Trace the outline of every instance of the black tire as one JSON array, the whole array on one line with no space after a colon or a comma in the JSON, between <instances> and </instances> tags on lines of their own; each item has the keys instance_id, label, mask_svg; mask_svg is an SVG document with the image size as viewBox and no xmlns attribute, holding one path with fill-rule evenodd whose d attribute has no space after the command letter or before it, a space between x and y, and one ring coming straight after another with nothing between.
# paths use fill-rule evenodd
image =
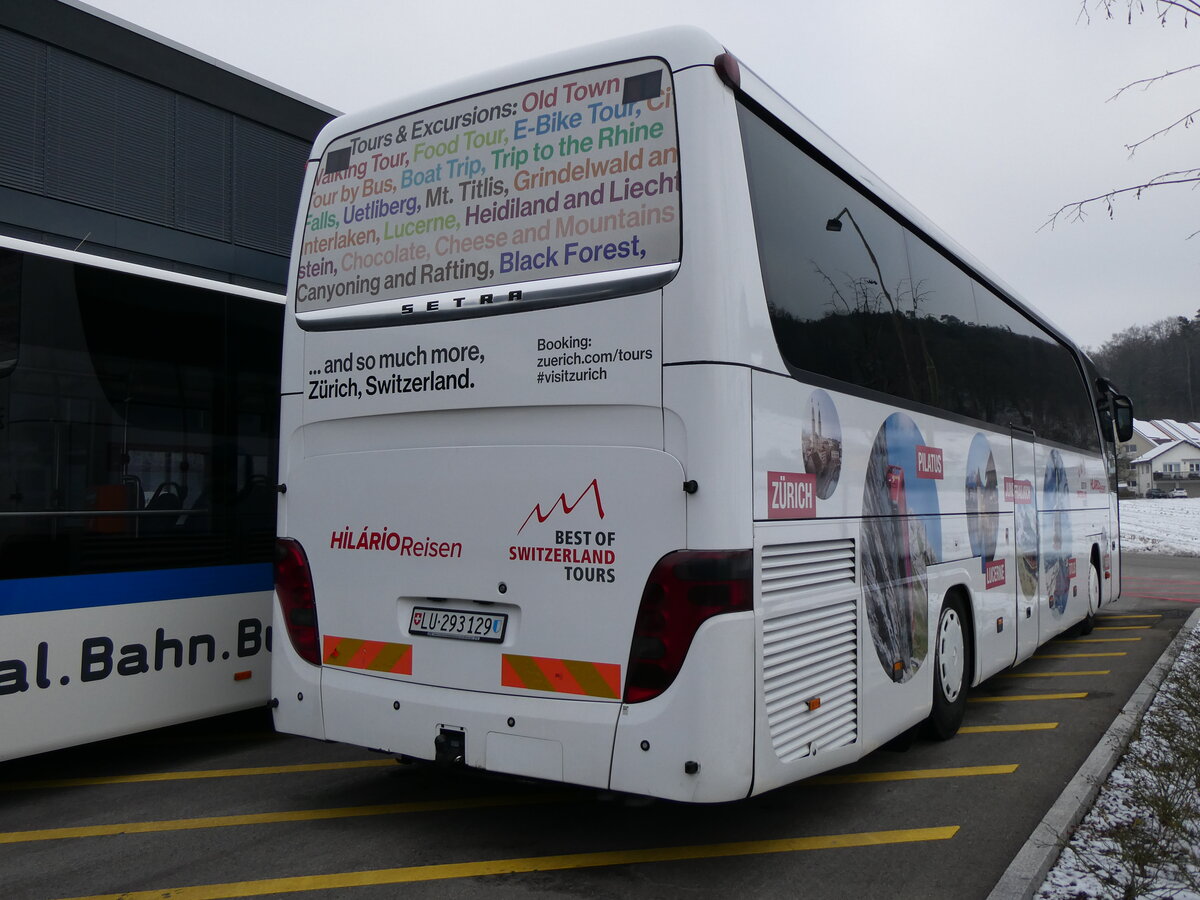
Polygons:
<instances>
[{"instance_id":1,"label":"black tire","mask_svg":"<svg viewBox=\"0 0 1200 900\"><path fill-rule=\"evenodd\" d=\"M933 665L933 695L931 712L925 723L926 735L936 740L947 740L956 734L964 718L970 675L970 648L965 611L962 599L956 593L945 597L938 619L937 627L931 636L934 644Z\"/></svg>"},{"instance_id":2,"label":"black tire","mask_svg":"<svg viewBox=\"0 0 1200 900\"><path fill-rule=\"evenodd\" d=\"M1089 566L1089 579L1087 589L1087 594L1089 610L1083 621L1078 625L1077 634L1081 636L1085 636L1091 633L1095 626L1095 618L1098 612L1100 603L1100 587L1102 583L1098 565L1094 555Z\"/></svg>"}]
</instances>

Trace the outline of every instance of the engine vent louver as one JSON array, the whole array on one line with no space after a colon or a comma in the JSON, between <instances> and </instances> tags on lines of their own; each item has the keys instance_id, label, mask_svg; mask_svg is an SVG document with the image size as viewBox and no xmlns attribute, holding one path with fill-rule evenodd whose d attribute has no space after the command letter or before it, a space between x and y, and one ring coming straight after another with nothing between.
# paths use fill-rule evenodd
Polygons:
<instances>
[{"instance_id":1,"label":"engine vent louver","mask_svg":"<svg viewBox=\"0 0 1200 900\"><path fill-rule=\"evenodd\" d=\"M856 742L858 735L858 606L855 541L850 539L764 546L762 555L763 637L763 674L768 724L774 750L781 761L789 762Z\"/></svg>"}]
</instances>

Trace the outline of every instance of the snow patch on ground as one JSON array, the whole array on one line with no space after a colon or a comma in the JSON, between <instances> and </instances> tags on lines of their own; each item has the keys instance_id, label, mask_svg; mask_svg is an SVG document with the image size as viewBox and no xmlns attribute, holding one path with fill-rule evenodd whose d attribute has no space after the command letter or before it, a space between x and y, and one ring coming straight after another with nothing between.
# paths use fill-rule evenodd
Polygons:
<instances>
[{"instance_id":1,"label":"snow patch on ground","mask_svg":"<svg viewBox=\"0 0 1200 900\"><path fill-rule=\"evenodd\" d=\"M1125 822L1152 814L1130 807L1133 779L1145 776L1129 769L1123 756L1100 792L1092 809L1085 818L1035 896L1040 900L1081 900L1119 895L1116 887L1119 849L1098 833L1115 820ZM1200 556L1200 498L1192 499L1127 500L1120 503L1122 549L1177 556ZM1179 900L1200 900L1200 896L1176 878L1165 875L1144 896L1170 897ZM1147 718L1163 714L1163 702L1170 699L1172 678L1171 674L1147 712ZM1200 632L1192 636L1177 662L1177 668L1200 653ZM1106 855L1105 850L1113 854L1112 868L1096 872L1095 858ZM1194 835L1200 823L1192 822L1189 826ZM1085 864L1080 855L1091 858L1092 866Z\"/></svg>"},{"instance_id":2,"label":"snow patch on ground","mask_svg":"<svg viewBox=\"0 0 1200 900\"><path fill-rule=\"evenodd\" d=\"M1135 552L1145 552L1176 556L1200 556L1200 498L1183 499L1137 500L1124 500L1120 502L1121 540L1123 549Z\"/></svg>"},{"instance_id":3,"label":"snow patch on ground","mask_svg":"<svg viewBox=\"0 0 1200 900\"><path fill-rule=\"evenodd\" d=\"M1161 801L1168 791L1146 789L1146 778L1156 778L1160 789L1166 780L1174 791L1194 788L1194 781L1161 776L1162 769L1174 769L1172 762L1177 756L1163 734L1176 735L1171 726L1156 724L1180 714L1179 691L1195 692L1187 677L1194 677L1200 648L1200 631L1192 633L1144 716L1145 730L1133 740L1100 791L1093 806L1081 822L1035 896L1035 900L1088 900L1130 897L1178 900L1200 900L1196 889L1200 876L1194 864L1200 855L1200 820L1194 818L1197 808L1194 796L1190 802L1166 804L1173 812L1188 811L1183 820L1164 824L1151 803L1144 805L1139 795ZM1132 859L1145 855L1148 842L1132 852L1139 845L1128 837L1130 831L1141 831L1143 835L1168 832L1174 863L1165 858L1140 859L1142 866L1133 866ZM1130 870L1140 869L1138 888L1131 888ZM1127 836L1119 843L1112 839L1115 825ZM1195 723L1191 721L1182 733L1195 737ZM1147 766L1158 767L1159 773L1149 773Z\"/></svg>"}]
</instances>

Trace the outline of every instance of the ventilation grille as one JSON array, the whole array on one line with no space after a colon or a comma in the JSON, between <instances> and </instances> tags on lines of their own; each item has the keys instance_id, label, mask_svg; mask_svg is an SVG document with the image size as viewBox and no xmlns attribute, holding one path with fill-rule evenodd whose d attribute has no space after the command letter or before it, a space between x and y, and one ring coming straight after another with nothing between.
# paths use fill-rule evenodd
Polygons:
<instances>
[{"instance_id":1,"label":"ventilation grille","mask_svg":"<svg viewBox=\"0 0 1200 900\"><path fill-rule=\"evenodd\" d=\"M767 546L763 548L764 682L768 724L774 749L780 761L789 762L856 742L858 734L858 599L855 584L855 543L849 539L843 540Z\"/></svg>"}]
</instances>

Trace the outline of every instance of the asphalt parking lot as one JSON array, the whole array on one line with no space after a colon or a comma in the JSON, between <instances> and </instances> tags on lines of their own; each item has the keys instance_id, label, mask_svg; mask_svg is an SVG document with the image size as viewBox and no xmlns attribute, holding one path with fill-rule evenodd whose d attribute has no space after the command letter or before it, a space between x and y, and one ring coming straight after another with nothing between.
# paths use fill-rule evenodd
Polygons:
<instances>
[{"instance_id":1,"label":"asphalt parking lot","mask_svg":"<svg viewBox=\"0 0 1200 900\"><path fill-rule=\"evenodd\" d=\"M778 896L802 891L805 897L984 897L1200 600L1200 562L1128 557L1125 599L1107 611L1091 636L1056 639L1023 666L989 680L973 692L961 735L946 743L918 742L904 752L880 751L848 768L738 803L696 807L437 768L408 766L360 749L275 735L264 710L0 764L0 878L6 898L206 898L286 895L319 897L530 896Z\"/></svg>"}]
</instances>

